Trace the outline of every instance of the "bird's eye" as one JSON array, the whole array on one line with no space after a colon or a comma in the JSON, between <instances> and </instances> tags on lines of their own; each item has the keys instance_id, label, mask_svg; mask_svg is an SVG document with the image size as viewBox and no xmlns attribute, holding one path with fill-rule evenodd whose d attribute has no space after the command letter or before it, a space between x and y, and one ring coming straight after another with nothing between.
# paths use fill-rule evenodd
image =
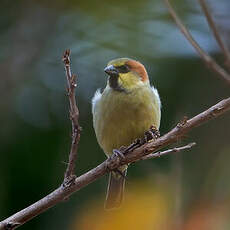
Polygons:
<instances>
[{"instance_id":1,"label":"bird's eye","mask_svg":"<svg viewBox=\"0 0 230 230\"><path fill-rule=\"evenodd\" d=\"M121 65L123 66L118 66L117 68L120 73L128 73L130 71L128 66L126 65Z\"/></svg>"}]
</instances>

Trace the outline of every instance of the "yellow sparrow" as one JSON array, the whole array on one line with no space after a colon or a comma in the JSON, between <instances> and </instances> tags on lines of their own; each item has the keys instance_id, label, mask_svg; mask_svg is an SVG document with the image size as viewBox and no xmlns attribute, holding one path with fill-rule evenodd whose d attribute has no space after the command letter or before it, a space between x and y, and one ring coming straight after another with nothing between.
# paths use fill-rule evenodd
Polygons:
<instances>
[{"instance_id":1,"label":"yellow sparrow","mask_svg":"<svg viewBox=\"0 0 230 230\"><path fill-rule=\"evenodd\" d=\"M145 131L149 130L150 126L154 125L158 130L160 125L161 111L161 104L158 92L154 87L150 85L148 75L144 66L140 62L127 58L119 58L109 62L107 66L104 70L108 77L107 85L106 86L102 93L98 89L96 92L92 100L93 123L97 139L99 144L108 158L113 154L113 149L118 149L122 146L129 146L135 139L143 137ZM116 171L111 172L110 175L105 206L106 209L118 208L122 201L125 182L125 177L127 170L127 166L123 166L118 169L120 173Z\"/></svg>"}]
</instances>

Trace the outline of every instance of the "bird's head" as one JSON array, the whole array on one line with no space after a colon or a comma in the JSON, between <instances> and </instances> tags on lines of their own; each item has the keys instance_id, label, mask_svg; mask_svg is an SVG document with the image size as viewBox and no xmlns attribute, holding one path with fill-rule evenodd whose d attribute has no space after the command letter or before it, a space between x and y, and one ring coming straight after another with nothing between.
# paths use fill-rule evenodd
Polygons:
<instances>
[{"instance_id":1,"label":"bird's head","mask_svg":"<svg viewBox=\"0 0 230 230\"><path fill-rule=\"evenodd\" d=\"M109 78L108 83L111 88L117 91L124 91L128 92L134 89L150 83L149 82L148 75L145 69L144 64L143 66L140 62L127 58L121 58L110 61L105 69L104 68L105 73L109 75Z\"/></svg>"}]
</instances>

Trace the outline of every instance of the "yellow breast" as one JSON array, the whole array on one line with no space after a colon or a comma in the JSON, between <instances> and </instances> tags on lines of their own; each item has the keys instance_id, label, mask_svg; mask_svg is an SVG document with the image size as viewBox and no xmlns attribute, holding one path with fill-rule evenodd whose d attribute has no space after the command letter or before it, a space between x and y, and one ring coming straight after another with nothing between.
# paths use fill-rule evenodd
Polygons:
<instances>
[{"instance_id":1,"label":"yellow breast","mask_svg":"<svg viewBox=\"0 0 230 230\"><path fill-rule=\"evenodd\" d=\"M129 93L122 92L118 92L108 87L105 89L100 98L95 104L93 109L93 113L94 127L97 139L101 147L104 151L107 156L111 155L113 149L117 149L122 146L127 146L132 143L135 139L143 137L145 131L149 129L151 125L155 125L158 129L160 125L160 102L158 94L149 86L151 85L147 85L136 89Z\"/></svg>"}]
</instances>

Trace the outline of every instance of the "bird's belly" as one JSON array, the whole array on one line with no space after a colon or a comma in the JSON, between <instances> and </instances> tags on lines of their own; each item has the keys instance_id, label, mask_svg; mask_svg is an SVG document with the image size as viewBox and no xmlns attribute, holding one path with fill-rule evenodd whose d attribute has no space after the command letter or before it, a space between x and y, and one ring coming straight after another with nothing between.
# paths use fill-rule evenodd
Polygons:
<instances>
[{"instance_id":1,"label":"bird's belly","mask_svg":"<svg viewBox=\"0 0 230 230\"><path fill-rule=\"evenodd\" d=\"M110 101L109 97L102 103L103 105L100 110L101 112L97 120L96 129L96 133L99 144L107 155L111 155L113 149L117 149L123 146L127 146L133 142L137 138L143 137L145 131L149 129L151 125L155 125L158 129L159 125L158 116L159 118L159 112L155 105L154 100L146 101L141 100L137 103L138 100L131 98L128 100L120 100L113 96Z\"/></svg>"}]
</instances>

